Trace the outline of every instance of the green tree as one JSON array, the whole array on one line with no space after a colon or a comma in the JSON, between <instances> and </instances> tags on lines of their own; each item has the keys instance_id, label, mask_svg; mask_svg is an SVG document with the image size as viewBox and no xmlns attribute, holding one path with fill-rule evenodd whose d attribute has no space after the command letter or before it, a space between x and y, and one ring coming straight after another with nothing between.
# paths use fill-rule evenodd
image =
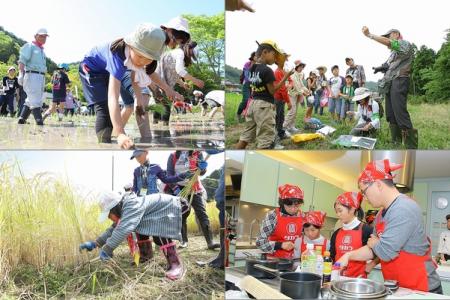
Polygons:
<instances>
[{"instance_id":1,"label":"green tree","mask_svg":"<svg viewBox=\"0 0 450 300\"><path fill-rule=\"evenodd\" d=\"M432 69L436 59L436 54L434 50L423 45L416 52L412 65L411 79L410 92L415 95L425 95L425 86L430 80L429 73Z\"/></svg>"},{"instance_id":2,"label":"green tree","mask_svg":"<svg viewBox=\"0 0 450 300\"><path fill-rule=\"evenodd\" d=\"M194 73L207 75L214 82L216 86L220 86L224 73L224 56L225 34L224 12L213 16L208 16L202 15L198 16L190 15L183 15L188 21L192 40L197 42L200 55L200 59L190 70ZM194 70L196 66L198 69Z\"/></svg>"},{"instance_id":3,"label":"green tree","mask_svg":"<svg viewBox=\"0 0 450 300\"><path fill-rule=\"evenodd\" d=\"M428 76L429 82L425 86L426 91L426 95L429 100L433 102L439 102L448 101L450 98L450 78L449 74L450 66L450 29L448 29L447 32L446 40L437 54L437 57L433 66L432 71L425 74Z\"/></svg>"}]
</instances>

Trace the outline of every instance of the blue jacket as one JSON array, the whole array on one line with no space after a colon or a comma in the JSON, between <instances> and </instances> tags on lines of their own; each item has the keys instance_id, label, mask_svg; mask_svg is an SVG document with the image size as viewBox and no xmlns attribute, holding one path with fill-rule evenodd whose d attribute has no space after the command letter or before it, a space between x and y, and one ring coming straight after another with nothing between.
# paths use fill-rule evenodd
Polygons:
<instances>
[{"instance_id":1,"label":"blue jacket","mask_svg":"<svg viewBox=\"0 0 450 300\"><path fill-rule=\"evenodd\" d=\"M141 174L141 170L142 166L135 168L133 175L133 190L139 197L142 188L147 188L147 195L157 193L159 192L157 185L157 179L159 179L164 183L175 183L181 181L185 179L185 174L181 174L170 176L167 175L166 171L162 170L160 166L156 164L148 164L147 171L147 182L143 182L143 178Z\"/></svg>"}]
</instances>

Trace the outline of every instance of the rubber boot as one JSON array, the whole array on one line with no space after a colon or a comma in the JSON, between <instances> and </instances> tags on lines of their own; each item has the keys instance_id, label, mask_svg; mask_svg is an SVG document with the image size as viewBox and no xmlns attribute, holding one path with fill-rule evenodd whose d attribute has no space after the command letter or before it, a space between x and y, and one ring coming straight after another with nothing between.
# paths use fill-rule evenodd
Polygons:
<instances>
[{"instance_id":1,"label":"rubber boot","mask_svg":"<svg viewBox=\"0 0 450 300\"><path fill-rule=\"evenodd\" d=\"M418 149L418 130L413 128L411 129L402 130L403 144L404 145L406 149Z\"/></svg>"},{"instance_id":2,"label":"rubber boot","mask_svg":"<svg viewBox=\"0 0 450 300\"><path fill-rule=\"evenodd\" d=\"M18 122L18 124L25 124L27 120L31 113L31 109L26 105L23 105L23 106Z\"/></svg>"},{"instance_id":3,"label":"rubber boot","mask_svg":"<svg viewBox=\"0 0 450 300\"><path fill-rule=\"evenodd\" d=\"M176 251L176 248L174 243L170 243L162 246L160 248L162 251L168 262L169 267L165 274L167 278L173 280L177 280L181 279L184 275L185 274L185 270L181 261Z\"/></svg>"},{"instance_id":4,"label":"rubber boot","mask_svg":"<svg viewBox=\"0 0 450 300\"><path fill-rule=\"evenodd\" d=\"M44 125L43 122L43 120L41 112L41 108L37 107L39 108L34 108L31 110L34 117L37 125L41 126Z\"/></svg>"},{"instance_id":5,"label":"rubber boot","mask_svg":"<svg viewBox=\"0 0 450 300\"><path fill-rule=\"evenodd\" d=\"M208 266L213 268L224 269L225 261L225 248L224 233L224 229L220 229L220 251L217 257L211 260L205 262L199 261L195 263L199 266L202 267Z\"/></svg>"},{"instance_id":6,"label":"rubber boot","mask_svg":"<svg viewBox=\"0 0 450 300\"><path fill-rule=\"evenodd\" d=\"M220 248L220 244L216 243L213 242L212 232L210 228L210 227L209 223L208 225L202 225L201 228L205 238L209 250L213 250L217 248Z\"/></svg>"},{"instance_id":7,"label":"rubber boot","mask_svg":"<svg viewBox=\"0 0 450 300\"><path fill-rule=\"evenodd\" d=\"M396 145L400 145L402 142L402 132L400 128L397 124L390 124L391 139L393 144Z\"/></svg>"},{"instance_id":8,"label":"rubber boot","mask_svg":"<svg viewBox=\"0 0 450 300\"><path fill-rule=\"evenodd\" d=\"M139 262L142 263L144 263L152 259L153 257L153 249L151 240L147 237L147 239L138 240L138 241L140 256Z\"/></svg>"}]
</instances>

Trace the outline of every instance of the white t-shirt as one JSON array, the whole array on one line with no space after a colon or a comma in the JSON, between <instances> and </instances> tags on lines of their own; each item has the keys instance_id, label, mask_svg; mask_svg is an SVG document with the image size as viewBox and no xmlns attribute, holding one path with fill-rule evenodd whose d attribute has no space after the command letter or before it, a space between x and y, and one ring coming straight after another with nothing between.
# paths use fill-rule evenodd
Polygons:
<instances>
[{"instance_id":1,"label":"white t-shirt","mask_svg":"<svg viewBox=\"0 0 450 300\"><path fill-rule=\"evenodd\" d=\"M331 77L329 81L329 86L330 84L332 94L331 97L336 96L334 95L339 95L341 88L343 84L343 82L342 77L338 76L334 77L335 76Z\"/></svg>"}]
</instances>

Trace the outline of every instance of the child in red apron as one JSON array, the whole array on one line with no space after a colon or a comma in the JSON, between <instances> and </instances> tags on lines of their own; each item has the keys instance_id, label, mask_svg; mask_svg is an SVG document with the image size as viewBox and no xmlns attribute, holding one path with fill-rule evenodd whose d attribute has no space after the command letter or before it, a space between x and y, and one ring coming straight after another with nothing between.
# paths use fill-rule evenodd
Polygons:
<instances>
[{"instance_id":1,"label":"child in red apron","mask_svg":"<svg viewBox=\"0 0 450 300\"><path fill-rule=\"evenodd\" d=\"M303 226L303 235L295 241L295 253L294 257L299 258L306 249L306 245L309 243L314 244L314 248L317 249L317 246L320 246L322 250L322 257L325 251L329 251L330 247L330 241L321 235L320 231L324 223L325 219L326 213L321 211L310 211L305 214L305 218Z\"/></svg>"},{"instance_id":2,"label":"child in red apron","mask_svg":"<svg viewBox=\"0 0 450 300\"><path fill-rule=\"evenodd\" d=\"M345 253L358 249L366 245L372 231L372 229L367 225L362 223L360 219L362 219L364 214L361 208L362 196L360 193L352 192L347 192L338 196L334 205L336 213L343 226L334 232L331 238L330 255L333 261L339 260ZM349 261L347 268L343 271L343 275L349 277L358 277L367 278L366 267L366 261Z\"/></svg>"},{"instance_id":3,"label":"child in red apron","mask_svg":"<svg viewBox=\"0 0 450 300\"><path fill-rule=\"evenodd\" d=\"M261 225L260 235L257 239L256 244L258 248L264 252L269 253L273 257L290 259L294 257L294 241L302 235L303 217L300 207L303 203L304 193L300 187L294 185L286 184L278 187L279 195L279 207L267 214Z\"/></svg>"}]
</instances>

